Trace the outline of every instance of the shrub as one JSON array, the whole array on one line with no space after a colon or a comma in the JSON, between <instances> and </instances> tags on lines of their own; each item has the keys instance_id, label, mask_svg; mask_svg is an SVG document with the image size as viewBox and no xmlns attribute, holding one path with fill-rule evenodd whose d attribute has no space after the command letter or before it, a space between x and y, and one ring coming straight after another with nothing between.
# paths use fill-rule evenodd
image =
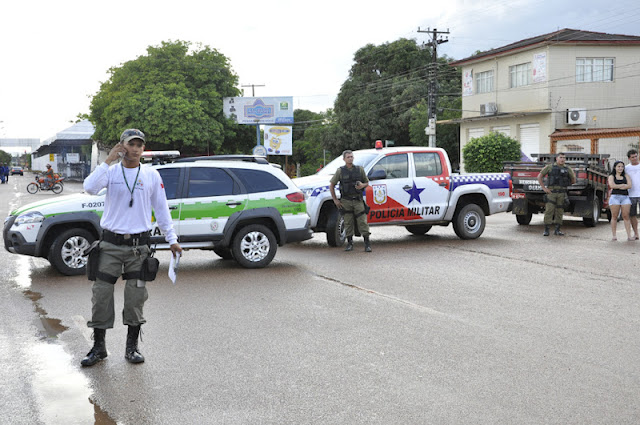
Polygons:
<instances>
[{"instance_id":1,"label":"shrub","mask_svg":"<svg viewBox=\"0 0 640 425\"><path fill-rule=\"evenodd\" d=\"M470 173L491 172L503 172L503 161L519 161L521 157L521 147L518 141L500 133L492 132L487 135L472 139L463 147L463 158L465 171Z\"/></svg>"}]
</instances>

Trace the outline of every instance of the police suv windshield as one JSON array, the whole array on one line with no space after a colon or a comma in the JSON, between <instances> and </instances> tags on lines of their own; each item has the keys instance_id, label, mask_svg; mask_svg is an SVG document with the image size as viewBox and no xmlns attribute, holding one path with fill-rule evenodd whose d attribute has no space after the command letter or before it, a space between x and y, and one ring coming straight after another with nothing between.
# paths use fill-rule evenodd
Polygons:
<instances>
[{"instance_id":1,"label":"police suv windshield","mask_svg":"<svg viewBox=\"0 0 640 425\"><path fill-rule=\"evenodd\" d=\"M378 157L378 153L372 153L354 152L354 165L359 165L366 169L369 163L371 163L374 159ZM334 175L337 169L345 165L342 155L340 155L328 164L317 173L319 175Z\"/></svg>"}]
</instances>

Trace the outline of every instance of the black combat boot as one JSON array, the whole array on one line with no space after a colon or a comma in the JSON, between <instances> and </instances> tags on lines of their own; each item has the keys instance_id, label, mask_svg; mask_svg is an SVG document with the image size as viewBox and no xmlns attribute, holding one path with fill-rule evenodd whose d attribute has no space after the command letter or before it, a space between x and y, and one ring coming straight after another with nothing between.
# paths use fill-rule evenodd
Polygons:
<instances>
[{"instance_id":1,"label":"black combat boot","mask_svg":"<svg viewBox=\"0 0 640 425\"><path fill-rule=\"evenodd\" d=\"M554 234L558 236L562 236L566 235L560 230L560 225L558 224L556 224Z\"/></svg>"},{"instance_id":2,"label":"black combat boot","mask_svg":"<svg viewBox=\"0 0 640 425\"><path fill-rule=\"evenodd\" d=\"M126 349L125 358L128 362L133 363L141 363L145 361L144 356L139 352L138 347L138 337L140 333L140 325L136 326L128 325L128 332L126 344Z\"/></svg>"},{"instance_id":3,"label":"black combat boot","mask_svg":"<svg viewBox=\"0 0 640 425\"><path fill-rule=\"evenodd\" d=\"M365 236L364 239L365 248L364 249L365 252L372 252L371 246L370 243L369 236Z\"/></svg>"},{"instance_id":4,"label":"black combat boot","mask_svg":"<svg viewBox=\"0 0 640 425\"><path fill-rule=\"evenodd\" d=\"M102 329L94 328L93 335L94 343L93 347L90 351L81 362L81 366L93 366L93 365L107 357L107 353L105 341L106 330Z\"/></svg>"},{"instance_id":5,"label":"black combat boot","mask_svg":"<svg viewBox=\"0 0 640 425\"><path fill-rule=\"evenodd\" d=\"M545 225L545 227L544 231L543 236L549 236L549 225Z\"/></svg>"},{"instance_id":6,"label":"black combat boot","mask_svg":"<svg viewBox=\"0 0 640 425\"><path fill-rule=\"evenodd\" d=\"M353 249L353 239L352 237L348 237L347 240L347 244L345 248L345 251L352 251Z\"/></svg>"}]
</instances>

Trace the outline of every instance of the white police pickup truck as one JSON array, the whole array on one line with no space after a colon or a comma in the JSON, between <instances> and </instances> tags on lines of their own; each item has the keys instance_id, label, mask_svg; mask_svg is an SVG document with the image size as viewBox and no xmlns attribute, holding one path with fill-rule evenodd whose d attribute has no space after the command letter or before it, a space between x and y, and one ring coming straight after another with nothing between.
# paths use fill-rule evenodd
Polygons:
<instances>
[{"instance_id":1,"label":"white police pickup truck","mask_svg":"<svg viewBox=\"0 0 640 425\"><path fill-rule=\"evenodd\" d=\"M411 233L421 235L429 231L433 225L446 226L452 222L455 233L462 239L476 239L483 233L486 221L485 216L501 212L506 212L511 202L511 179L508 173L453 175L447 152L440 148L418 147L405 147L383 148L377 143L376 149L354 151L354 164L364 167L369 179L369 186L365 189L366 202L370 208L367 218L370 225L403 225ZM341 155L315 174L293 180L306 195L307 211L311 218L311 228L316 232L326 232L328 245L341 246L345 241L344 219L335 206L329 191L329 181L338 168L345 165Z\"/></svg>"},{"instance_id":2,"label":"white police pickup truck","mask_svg":"<svg viewBox=\"0 0 640 425\"><path fill-rule=\"evenodd\" d=\"M224 259L233 259L245 268L258 268L267 266L275 256L278 245L305 240L312 237L303 194L282 170L271 165L264 158L245 156L182 158L172 163L157 165L142 165L156 167L162 177L174 226L182 248L211 250ZM57 270L66 275L84 274L87 258L83 254L84 250L101 235L100 221L105 203L104 189L102 195L81 194L53 197L17 208L5 220L3 233L5 249L12 253L46 258ZM152 232L151 241L157 249L169 249L168 244L152 216Z\"/></svg>"}]
</instances>

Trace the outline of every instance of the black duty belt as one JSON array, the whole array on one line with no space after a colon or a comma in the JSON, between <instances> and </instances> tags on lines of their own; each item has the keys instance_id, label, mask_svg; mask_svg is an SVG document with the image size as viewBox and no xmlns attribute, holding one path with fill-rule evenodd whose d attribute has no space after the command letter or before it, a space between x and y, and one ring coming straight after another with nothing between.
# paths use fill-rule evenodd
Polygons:
<instances>
[{"instance_id":1,"label":"black duty belt","mask_svg":"<svg viewBox=\"0 0 640 425\"><path fill-rule=\"evenodd\" d=\"M566 193L567 191L567 189L551 189L551 192L554 193Z\"/></svg>"},{"instance_id":2,"label":"black duty belt","mask_svg":"<svg viewBox=\"0 0 640 425\"><path fill-rule=\"evenodd\" d=\"M150 241L150 231L134 234L118 234L105 229L104 228L103 233L102 240L115 245L126 245L130 246L145 245L149 245Z\"/></svg>"},{"instance_id":3,"label":"black duty belt","mask_svg":"<svg viewBox=\"0 0 640 425\"><path fill-rule=\"evenodd\" d=\"M344 196L340 199L353 200L362 200L362 196Z\"/></svg>"}]
</instances>

